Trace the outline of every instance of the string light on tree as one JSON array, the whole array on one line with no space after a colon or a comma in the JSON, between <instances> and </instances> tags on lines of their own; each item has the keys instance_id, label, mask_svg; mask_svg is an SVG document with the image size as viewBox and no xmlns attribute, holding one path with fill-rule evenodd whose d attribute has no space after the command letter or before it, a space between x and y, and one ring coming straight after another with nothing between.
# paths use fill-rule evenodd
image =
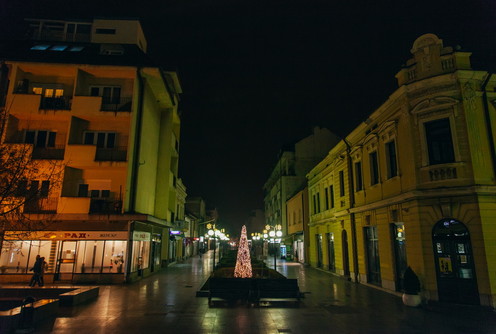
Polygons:
<instances>
[{"instance_id":1,"label":"string light on tree","mask_svg":"<svg viewBox=\"0 0 496 334\"><path fill-rule=\"evenodd\" d=\"M247 237L246 227L244 224L242 227L240 240L237 255L237 259L234 274L235 278L252 278L252 271L250 253Z\"/></svg>"}]
</instances>

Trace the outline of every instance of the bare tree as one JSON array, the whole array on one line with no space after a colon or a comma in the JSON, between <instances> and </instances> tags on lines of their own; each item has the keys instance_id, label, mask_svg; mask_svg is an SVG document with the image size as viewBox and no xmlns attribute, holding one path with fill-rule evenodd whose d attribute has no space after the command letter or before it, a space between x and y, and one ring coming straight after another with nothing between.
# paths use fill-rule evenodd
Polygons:
<instances>
[{"instance_id":1,"label":"bare tree","mask_svg":"<svg viewBox=\"0 0 496 334\"><path fill-rule=\"evenodd\" d=\"M48 227L56 213L56 204L61 186L63 162L55 160L37 160L32 158L33 144L19 143L10 143L7 136L9 117L9 112L5 104L5 95L0 92L0 248L3 247L7 230L9 235L8 239L14 239L21 240L31 232L43 230Z\"/></svg>"}]
</instances>

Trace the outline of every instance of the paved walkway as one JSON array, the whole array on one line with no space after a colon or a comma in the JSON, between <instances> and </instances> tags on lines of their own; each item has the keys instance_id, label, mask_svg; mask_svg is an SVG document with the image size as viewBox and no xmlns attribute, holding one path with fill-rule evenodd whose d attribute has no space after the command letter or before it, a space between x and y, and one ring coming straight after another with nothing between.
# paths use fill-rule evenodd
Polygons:
<instances>
[{"instance_id":1,"label":"paved walkway","mask_svg":"<svg viewBox=\"0 0 496 334\"><path fill-rule=\"evenodd\" d=\"M207 298L194 297L207 278L212 268L211 252L200 258L196 256L183 263L173 265L159 273L133 284L102 286L98 300L78 307L63 309L61 316L38 327L35 333L75 333L79 334L118 333L270 333L382 333L496 333L496 312L480 307L441 305L437 304L414 308L404 306L399 297L365 286L355 284L321 271L290 262L278 261L277 269L289 278L298 278L300 290L306 294L299 308L285 307L249 307L240 305L232 307L223 306L208 308ZM273 266L273 261L269 261L269 266Z\"/></svg>"}]
</instances>

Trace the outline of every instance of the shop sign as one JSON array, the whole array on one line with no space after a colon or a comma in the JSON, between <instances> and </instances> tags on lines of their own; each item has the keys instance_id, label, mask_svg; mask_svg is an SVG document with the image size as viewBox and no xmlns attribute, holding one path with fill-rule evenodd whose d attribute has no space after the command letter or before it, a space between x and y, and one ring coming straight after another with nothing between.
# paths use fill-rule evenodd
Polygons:
<instances>
[{"instance_id":1,"label":"shop sign","mask_svg":"<svg viewBox=\"0 0 496 334\"><path fill-rule=\"evenodd\" d=\"M133 231L133 235L132 240L137 241L150 241L151 239L151 233L147 232L139 231Z\"/></svg>"},{"instance_id":2,"label":"shop sign","mask_svg":"<svg viewBox=\"0 0 496 334\"><path fill-rule=\"evenodd\" d=\"M30 232L22 237L22 239L27 240L127 240L128 233L125 231L37 231L33 232ZM6 231L5 235L5 239L19 239L19 232L10 231Z\"/></svg>"}]
</instances>

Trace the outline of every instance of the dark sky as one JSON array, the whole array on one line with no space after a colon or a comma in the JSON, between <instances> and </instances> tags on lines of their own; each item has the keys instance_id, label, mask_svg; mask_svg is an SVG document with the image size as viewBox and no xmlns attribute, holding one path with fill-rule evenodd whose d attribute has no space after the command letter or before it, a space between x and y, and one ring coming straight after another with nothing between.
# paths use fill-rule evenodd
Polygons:
<instances>
[{"instance_id":1,"label":"dark sky","mask_svg":"<svg viewBox=\"0 0 496 334\"><path fill-rule=\"evenodd\" d=\"M251 209L263 208L263 187L282 145L295 142L310 134L314 126L326 127L340 135L345 135L355 127L396 89L395 74L408 59L413 41L422 34L435 33L448 46L460 45L472 53L473 68L494 70L496 66L496 2L492 0L438 1L392 1L254 0L185 0L145 1L0 0L0 36L7 36L16 30L24 17L41 17L80 18L96 16L115 17L137 17L141 19L148 41L150 55L166 68L178 71L184 92L180 106L182 116L180 174L190 196L203 196L210 205L217 207L222 221L233 226L241 225Z\"/></svg>"}]
</instances>

